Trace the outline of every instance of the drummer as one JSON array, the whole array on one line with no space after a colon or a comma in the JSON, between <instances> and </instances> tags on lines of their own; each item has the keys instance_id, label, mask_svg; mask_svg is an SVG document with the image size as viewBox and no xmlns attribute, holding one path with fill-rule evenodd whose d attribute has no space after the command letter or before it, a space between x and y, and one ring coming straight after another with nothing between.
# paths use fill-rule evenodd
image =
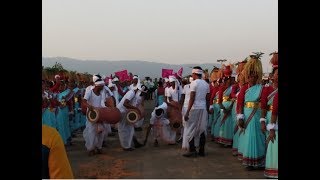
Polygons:
<instances>
[{"instance_id":1,"label":"drummer","mask_svg":"<svg viewBox=\"0 0 320 180\"><path fill-rule=\"evenodd\" d=\"M180 84L177 79L173 76L169 76L170 87L169 88L166 95L167 97L167 105L172 107L174 106L172 102L174 101L181 104L182 106L182 103L180 103L181 99L182 92L182 88ZM181 127L180 130L180 138L178 139L182 139ZM177 133L179 132L178 130Z\"/></svg>"},{"instance_id":2,"label":"drummer","mask_svg":"<svg viewBox=\"0 0 320 180\"><path fill-rule=\"evenodd\" d=\"M150 123L147 130L147 136L145 142L146 144L149 132L151 129L152 127L152 133L154 141L154 145L156 148L159 144L158 140L160 140L163 142L168 143L166 144L171 145L175 144L176 132L171 128L169 119L167 117L167 103L163 102L160 106L156 107L155 108L151 114Z\"/></svg>"},{"instance_id":3,"label":"drummer","mask_svg":"<svg viewBox=\"0 0 320 180\"><path fill-rule=\"evenodd\" d=\"M102 146L104 138L104 137L108 132L104 129L106 129L106 125L103 123L93 123L87 120L86 123L86 127L83 132L83 136L85 140L85 145L89 154L89 156L91 156L97 153L100 154L102 153ZM87 106L89 110L93 109L95 107L106 107L105 105L106 93L104 93L105 88L104 90L105 83L100 75L93 75L93 79L94 85L86 89L86 90L83 101Z\"/></svg>"},{"instance_id":4,"label":"drummer","mask_svg":"<svg viewBox=\"0 0 320 180\"><path fill-rule=\"evenodd\" d=\"M134 109L140 112L139 108L133 105L135 104L136 98L135 100L136 95L140 88L142 91L141 84L137 84L137 85L128 91L121 100L117 106L121 113L121 117L122 117L118 125L118 131L119 135L120 143L124 151L130 151L135 150L131 147L132 145L132 140L134 143L135 148L141 147L142 145L137 140L134 136L134 124L130 123L126 120L126 115L129 109Z\"/></svg>"}]
</instances>

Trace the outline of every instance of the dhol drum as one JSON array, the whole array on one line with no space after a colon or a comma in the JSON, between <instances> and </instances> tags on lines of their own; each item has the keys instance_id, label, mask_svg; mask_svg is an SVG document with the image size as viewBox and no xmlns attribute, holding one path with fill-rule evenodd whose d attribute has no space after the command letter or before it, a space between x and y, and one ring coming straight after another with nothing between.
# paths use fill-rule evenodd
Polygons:
<instances>
[{"instance_id":1,"label":"dhol drum","mask_svg":"<svg viewBox=\"0 0 320 180\"><path fill-rule=\"evenodd\" d=\"M111 124L115 124L119 122L121 118L121 113L119 109L115 107L109 108L111 107L105 107L103 108L93 108L93 110L89 110L87 114L87 118L90 122L95 123L101 123L103 122Z\"/></svg>"},{"instance_id":2,"label":"dhol drum","mask_svg":"<svg viewBox=\"0 0 320 180\"><path fill-rule=\"evenodd\" d=\"M174 106L172 107L173 106L168 106L167 111L168 118L170 122L170 126L174 129L176 130L180 128L182 124L182 120L181 105L177 102L173 101L169 102Z\"/></svg>"},{"instance_id":3,"label":"dhol drum","mask_svg":"<svg viewBox=\"0 0 320 180\"><path fill-rule=\"evenodd\" d=\"M126 116L126 120L130 123L134 124L135 123L139 120L141 119L141 112L135 109L131 109L127 112Z\"/></svg>"}]
</instances>

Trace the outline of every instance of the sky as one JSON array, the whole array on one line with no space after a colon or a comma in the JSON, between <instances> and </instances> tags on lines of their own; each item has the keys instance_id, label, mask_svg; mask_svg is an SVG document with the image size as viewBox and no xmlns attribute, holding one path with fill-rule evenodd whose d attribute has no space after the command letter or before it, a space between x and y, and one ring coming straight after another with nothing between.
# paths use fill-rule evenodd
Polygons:
<instances>
[{"instance_id":1,"label":"sky","mask_svg":"<svg viewBox=\"0 0 320 180\"><path fill-rule=\"evenodd\" d=\"M241 61L254 52L264 52L262 60L264 72L271 71L270 58L269 54L278 50L278 0L42 0L42 57L66 57L84 60L139 60L174 64L197 63L213 63L220 59L226 59L231 63Z\"/></svg>"}]
</instances>

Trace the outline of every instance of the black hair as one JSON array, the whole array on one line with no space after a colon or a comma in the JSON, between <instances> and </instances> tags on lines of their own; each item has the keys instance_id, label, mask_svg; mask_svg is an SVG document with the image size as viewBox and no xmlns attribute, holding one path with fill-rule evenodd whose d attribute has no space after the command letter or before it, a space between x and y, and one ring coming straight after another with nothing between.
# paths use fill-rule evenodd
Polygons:
<instances>
[{"instance_id":1,"label":"black hair","mask_svg":"<svg viewBox=\"0 0 320 180\"><path fill-rule=\"evenodd\" d=\"M163 109L159 108L160 109L156 109L155 112L156 116L160 116L164 111Z\"/></svg>"},{"instance_id":2,"label":"black hair","mask_svg":"<svg viewBox=\"0 0 320 180\"><path fill-rule=\"evenodd\" d=\"M95 74L97 75L93 75L99 78L100 80L102 78L100 74Z\"/></svg>"},{"instance_id":3,"label":"black hair","mask_svg":"<svg viewBox=\"0 0 320 180\"><path fill-rule=\"evenodd\" d=\"M202 70L203 69L199 66L195 66L195 67L192 68L194 69L198 69Z\"/></svg>"},{"instance_id":4,"label":"black hair","mask_svg":"<svg viewBox=\"0 0 320 180\"><path fill-rule=\"evenodd\" d=\"M198 69L203 70L200 66L197 66L193 67L193 69ZM202 78L202 74L196 74L195 72L195 75L199 76L197 77L201 79Z\"/></svg>"}]
</instances>

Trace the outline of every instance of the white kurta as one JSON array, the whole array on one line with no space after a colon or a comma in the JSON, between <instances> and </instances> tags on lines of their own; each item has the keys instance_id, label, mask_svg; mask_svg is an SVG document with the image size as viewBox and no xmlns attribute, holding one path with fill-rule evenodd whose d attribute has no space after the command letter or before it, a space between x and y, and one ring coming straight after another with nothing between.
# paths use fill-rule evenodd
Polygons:
<instances>
[{"instance_id":1,"label":"white kurta","mask_svg":"<svg viewBox=\"0 0 320 180\"><path fill-rule=\"evenodd\" d=\"M140 90L136 93L134 103L134 106L139 108L141 112L144 112L144 106L142 106L143 97L141 96L139 95L141 95L141 91ZM141 118L141 119L137 121L134 125L135 128L142 127L144 119L144 117Z\"/></svg>"},{"instance_id":2,"label":"white kurta","mask_svg":"<svg viewBox=\"0 0 320 180\"><path fill-rule=\"evenodd\" d=\"M183 89L182 94L186 95L185 96L184 102L182 110L182 119L183 131L182 148L184 150L188 150L189 148L189 143L187 137L186 138L187 132L186 133L187 129L187 125L188 125L184 119L185 114L187 110L190 98L190 92L191 94L190 88L190 84L186 84L188 85L185 85Z\"/></svg>"},{"instance_id":3,"label":"white kurta","mask_svg":"<svg viewBox=\"0 0 320 180\"><path fill-rule=\"evenodd\" d=\"M134 132L134 126L126 120L127 108L123 106L125 100L128 99L129 101L132 106L135 100L135 94L134 90L129 90L124 96L117 106L118 109L120 110L122 118L121 119L118 126L118 131L120 143L123 148L131 148Z\"/></svg>"}]
</instances>

